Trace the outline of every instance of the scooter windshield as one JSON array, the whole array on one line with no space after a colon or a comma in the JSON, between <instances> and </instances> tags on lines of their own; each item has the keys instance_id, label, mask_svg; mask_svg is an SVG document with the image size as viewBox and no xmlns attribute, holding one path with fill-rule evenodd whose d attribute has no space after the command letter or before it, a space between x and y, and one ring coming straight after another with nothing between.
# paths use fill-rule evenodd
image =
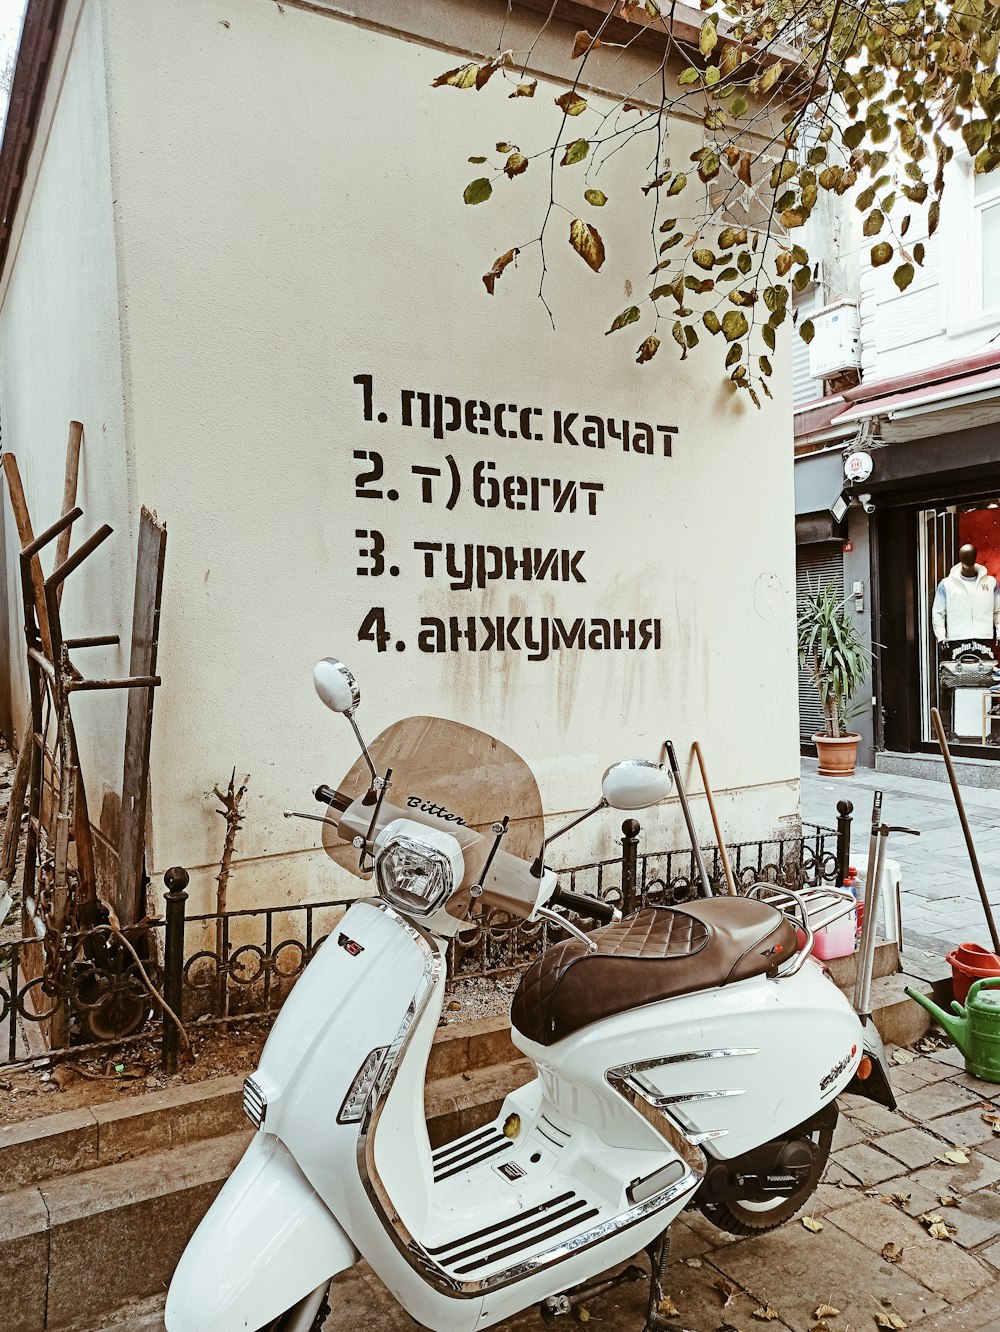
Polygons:
<instances>
[{"instance_id":1,"label":"scooter windshield","mask_svg":"<svg viewBox=\"0 0 1000 1332\"><path fill-rule=\"evenodd\" d=\"M493 844L492 826L509 819L501 847L505 853L530 862L535 858L545 832L539 788L529 767L517 753L492 736L459 723L439 718L418 716L400 720L378 735L368 748L380 777L391 769L390 784L383 796L384 803L411 817L419 813L420 822L434 821L447 831L465 827L477 831ZM335 812L323 824L323 845L330 857L357 877L370 877L359 866L358 851L340 837ZM338 785L339 791L356 799L366 794L371 784L371 774L361 757Z\"/></svg>"}]
</instances>

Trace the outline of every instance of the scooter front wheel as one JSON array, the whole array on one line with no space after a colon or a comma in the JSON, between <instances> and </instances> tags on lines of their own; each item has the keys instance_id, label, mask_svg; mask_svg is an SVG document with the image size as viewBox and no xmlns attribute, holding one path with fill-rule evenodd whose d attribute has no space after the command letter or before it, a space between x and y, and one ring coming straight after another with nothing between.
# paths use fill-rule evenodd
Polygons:
<instances>
[{"instance_id":1,"label":"scooter front wheel","mask_svg":"<svg viewBox=\"0 0 1000 1332\"><path fill-rule=\"evenodd\" d=\"M278 1317L263 1327L259 1332L320 1332L331 1311L328 1295L328 1284L323 1287L318 1308L316 1304L317 1291L312 1292Z\"/></svg>"}]
</instances>

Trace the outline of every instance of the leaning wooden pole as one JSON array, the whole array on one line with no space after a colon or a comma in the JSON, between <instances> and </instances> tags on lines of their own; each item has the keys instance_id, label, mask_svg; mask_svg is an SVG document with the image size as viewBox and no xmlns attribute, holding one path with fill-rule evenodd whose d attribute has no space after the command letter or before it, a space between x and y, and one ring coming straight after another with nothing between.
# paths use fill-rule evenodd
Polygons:
<instances>
[{"instance_id":1,"label":"leaning wooden pole","mask_svg":"<svg viewBox=\"0 0 1000 1332\"><path fill-rule=\"evenodd\" d=\"M709 779L700 743L695 741L693 745L693 749L697 759L720 854L729 894L733 896L738 895L737 890L720 822L715 805L713 793Z\"/></svg>"},{"instance_id":2,"label":"leaning wooden pole","mask_svg":"<svg viewBox=\"0 0 1000 1332\"><path fill-rule=\"evenodd\" d=\"M994 951L1000 954L1000 939L986 891L977 855L965 810L940 714L937 708L932 708L930 714L945 763L971 862L973 871L990 933Z\"/></svg>"}]
</instances>

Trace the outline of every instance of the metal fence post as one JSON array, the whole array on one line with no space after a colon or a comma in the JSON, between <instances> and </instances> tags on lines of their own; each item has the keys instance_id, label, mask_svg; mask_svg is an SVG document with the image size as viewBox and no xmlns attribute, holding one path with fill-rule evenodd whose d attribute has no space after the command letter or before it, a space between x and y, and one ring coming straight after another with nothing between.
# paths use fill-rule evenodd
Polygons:
<instances>
[{"instance_id":1,"label":"metal fence post","mask_svg":"<svg viewBox=\"0 0 1000 1332\"><path fill-rule=\"evenodd\" d=\"M853 807L852 801L842 800L837 803L838 816L837 821L836 880L835 887L841 887L845 881L850 860L851 831Z\"/></svg>"},{"instance_id":2,"label":"metal fence post","mask_svg":"<svg viewBox=\"0 0 1000 1332\"><path fill-rule=\"evenodd\" d=\"M163 875L166 888L165 909L166 921L164 951L164 999L169 1006L181 1019L184 951L186 889L189 883L189 874L182 867L172 867ZM179 1043L179 1032L174 1021L164 1012L162 1038L161 1063L164 1073L176 1074Z\"/></svg>"},{"instance_id":3,"label":"metal fence post","mask_svg":"<svg viewBox=\"0 0 1000 1332\"><path fill-rule=\"evenodd\" d=\"M631 915L634 909L637 887L637 868L640 825L636 819L626 819L622 825L622 907L623 915Z\"/></svg>"}]
</instances>

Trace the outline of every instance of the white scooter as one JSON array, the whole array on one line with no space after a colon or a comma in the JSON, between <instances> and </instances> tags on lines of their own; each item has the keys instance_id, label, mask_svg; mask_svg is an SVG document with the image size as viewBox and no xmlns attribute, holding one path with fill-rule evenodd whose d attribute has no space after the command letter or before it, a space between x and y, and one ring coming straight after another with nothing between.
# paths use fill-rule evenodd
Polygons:
<instances>
[{"instance_id":1,"label":"white scooter","mask_svg":"<svg viewBox=\"0 0 1000 1332\"><path fill-rule=\"evenodd\" d=\"M858 1017L811 953L810 913L798 894L761 884L755 894L645 909L626 921L605 902L560 890L543 859L548 842L601 808L638 811L667 797L672 775L654 762L630 761L609 768L598 805L543 841L541 803L531 771L513 752L486 734L437 718L408 718L365 747L355 717L360 692L348 669L330 658L317 665L314 682L323 701L353 725L364 754L337 791L322 786L324 845L356 873L374 876L379 896L350 907L287 998L243 1096L257 1134L190 1242L175 1272L166 1306L167 1332L317 1332L327 1317L330 1280L363 1256L410 1316L434 1332L474 1332L538 1303L549 1318L569 1313L580 1300L644 1273L636 1267L599 1279L646 1247L651 1263L648 1329L664 1326L658 1313L670 1221L691 1205L736 1235L768 1230L795 1214L815 1188L827 1159L837 1115L835 1097L846 1088L890 1098L878 1032ZM557 925L567 934L528 968L512 1001L512 1041L538 1068L535 1079L508 1096L494 1122L432 1150L423 1109L425 1072L444 997L447 941L486 908ZM606 922L588 935L554 907ZM828 920L856 905L831 891Z\"/></svg>"}]
</instances>

